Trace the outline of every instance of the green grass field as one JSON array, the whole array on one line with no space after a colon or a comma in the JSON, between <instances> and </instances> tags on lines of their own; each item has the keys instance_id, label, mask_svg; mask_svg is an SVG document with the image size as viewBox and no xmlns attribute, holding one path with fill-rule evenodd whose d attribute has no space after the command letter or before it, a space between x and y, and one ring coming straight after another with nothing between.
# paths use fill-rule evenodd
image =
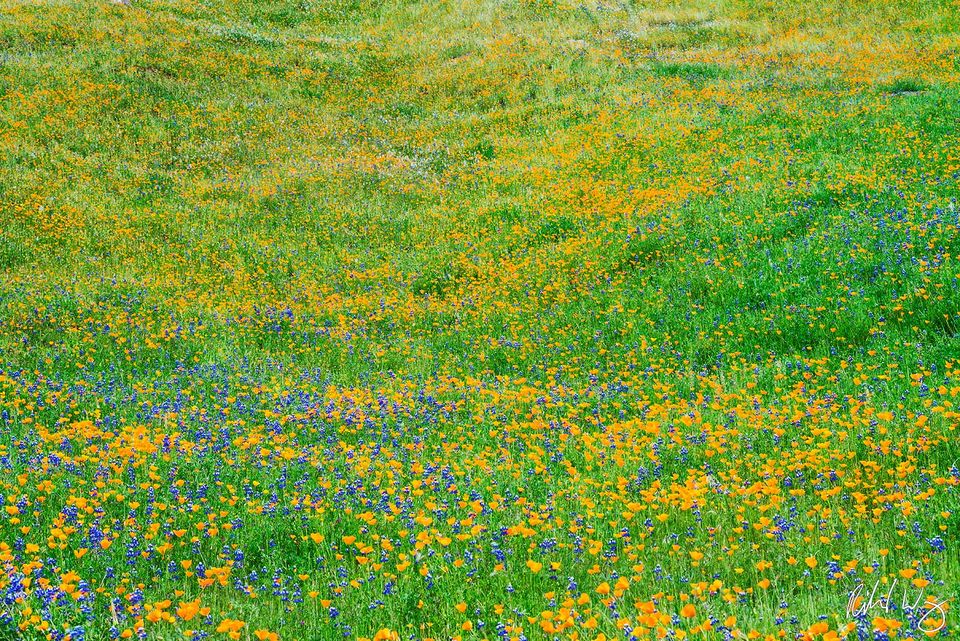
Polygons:
<instances>
[{"instance_id":1,"label":"green grass field","mask_svg":"<svg viewBox=\"0 0 960 641\"><path fill-rule=\"evenodd\" d=\"M960 90L960 3L929 0L780 3L763 1L329 0L0 0L0 639L605 641L639 639L960 639Z\"/></svg>"}]
</instances>

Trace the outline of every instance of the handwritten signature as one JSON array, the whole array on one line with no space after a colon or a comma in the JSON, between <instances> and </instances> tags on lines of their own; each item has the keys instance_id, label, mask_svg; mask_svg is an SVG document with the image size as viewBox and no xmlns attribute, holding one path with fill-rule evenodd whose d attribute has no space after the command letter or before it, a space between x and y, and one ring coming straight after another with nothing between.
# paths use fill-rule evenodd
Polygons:
<instances>
[{"instance_id":1,"label":"handwritten signature","mask_svg":"<svg viewBox=\"0 0 960 641\"><path fill-rule=\"evenodd\" d=\"M895 578L885 593L877 594L880 587L880 580L875 582L868 597L864 597L865 584L859 583L850 594L846 610L848 616L854 617L866 614L872 611L880 611L887 614L894 605L893 597L898 582ZM917 628L928 622L923 629L928 632L933 633L940 631L946 626L946 607L947 601L937 601L931 598L925 598L922 590L917 591L916 598L911 605L910 600L909 590L905 587L902 592L901 610L916 612L923 605L926 609L916 622ZM937 612L938 618L930 617Z\"/></svg>"}]
</instances>

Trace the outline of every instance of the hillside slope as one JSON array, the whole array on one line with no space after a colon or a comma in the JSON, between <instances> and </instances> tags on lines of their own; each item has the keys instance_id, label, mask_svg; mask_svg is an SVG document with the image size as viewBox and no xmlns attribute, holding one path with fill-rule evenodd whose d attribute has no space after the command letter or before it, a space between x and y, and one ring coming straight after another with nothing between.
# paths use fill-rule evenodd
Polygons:
<instances>
[{"instance_id":1,"label":"hillside slope","mask_svg":"<svg viewBox=\"0 0 960 641\"><path fill-rule=\"evenodd\" d=\"M418 639L873 638L960 635L954 604L960 582L960 380L960 210L960 11L949 2L683 2L211 0L0 2L0 497L1 627L26 638ZM899 608L864 602L877 582Z\"/></svg>"}]
</instances>

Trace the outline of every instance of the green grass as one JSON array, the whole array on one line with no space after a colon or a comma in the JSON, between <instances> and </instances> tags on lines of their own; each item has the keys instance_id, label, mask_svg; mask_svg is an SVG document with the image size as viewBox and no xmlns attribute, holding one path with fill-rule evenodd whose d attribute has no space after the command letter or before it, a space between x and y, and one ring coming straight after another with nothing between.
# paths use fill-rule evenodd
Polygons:
<instances>
[{"instance_id":1,"label":"green grass","mask_svg":"<svg viewBox=\"0 0 960 641\"><path fill-rule=\"evenodd\" d=\"M645 637L802 638L820 621L847 638L873 638L884 617L900 622L900 638L919 638L915 617L876 609L857 621L844 610L854 586L879 580L951 602L941 639L957 635L958 523L957 357L960 345L956 10L943 1L831 3L777 6L752 1L585 3L522 0L456 3L308 1L33 3L6 0L0 4L0 499L0 638L223 638L222 621L243 621L238 638L329 639L581 639ZM198 582L199 565L230 571L226 584ZM197 597L210 614L184 618L176 609Z\"/></svg>"}]
</instances>

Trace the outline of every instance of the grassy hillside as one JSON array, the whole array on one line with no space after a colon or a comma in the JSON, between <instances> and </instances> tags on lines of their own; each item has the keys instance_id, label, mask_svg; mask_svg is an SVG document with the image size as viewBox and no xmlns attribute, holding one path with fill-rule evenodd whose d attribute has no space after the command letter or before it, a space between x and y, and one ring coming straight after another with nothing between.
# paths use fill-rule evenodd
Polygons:
<instances>
[{"instance_id":1,"label":"grassy hillside","mask_svg":"<svg viewBox=\"0 0 960 641\"><path fill-rule=\"evenodd\" d=\"M427 639L498 640L953 638L960 633L960 231L960 8L952 2L675 2L238 0L0 1L0 505L0 639Z\"/></svg>"}]
</instances>

